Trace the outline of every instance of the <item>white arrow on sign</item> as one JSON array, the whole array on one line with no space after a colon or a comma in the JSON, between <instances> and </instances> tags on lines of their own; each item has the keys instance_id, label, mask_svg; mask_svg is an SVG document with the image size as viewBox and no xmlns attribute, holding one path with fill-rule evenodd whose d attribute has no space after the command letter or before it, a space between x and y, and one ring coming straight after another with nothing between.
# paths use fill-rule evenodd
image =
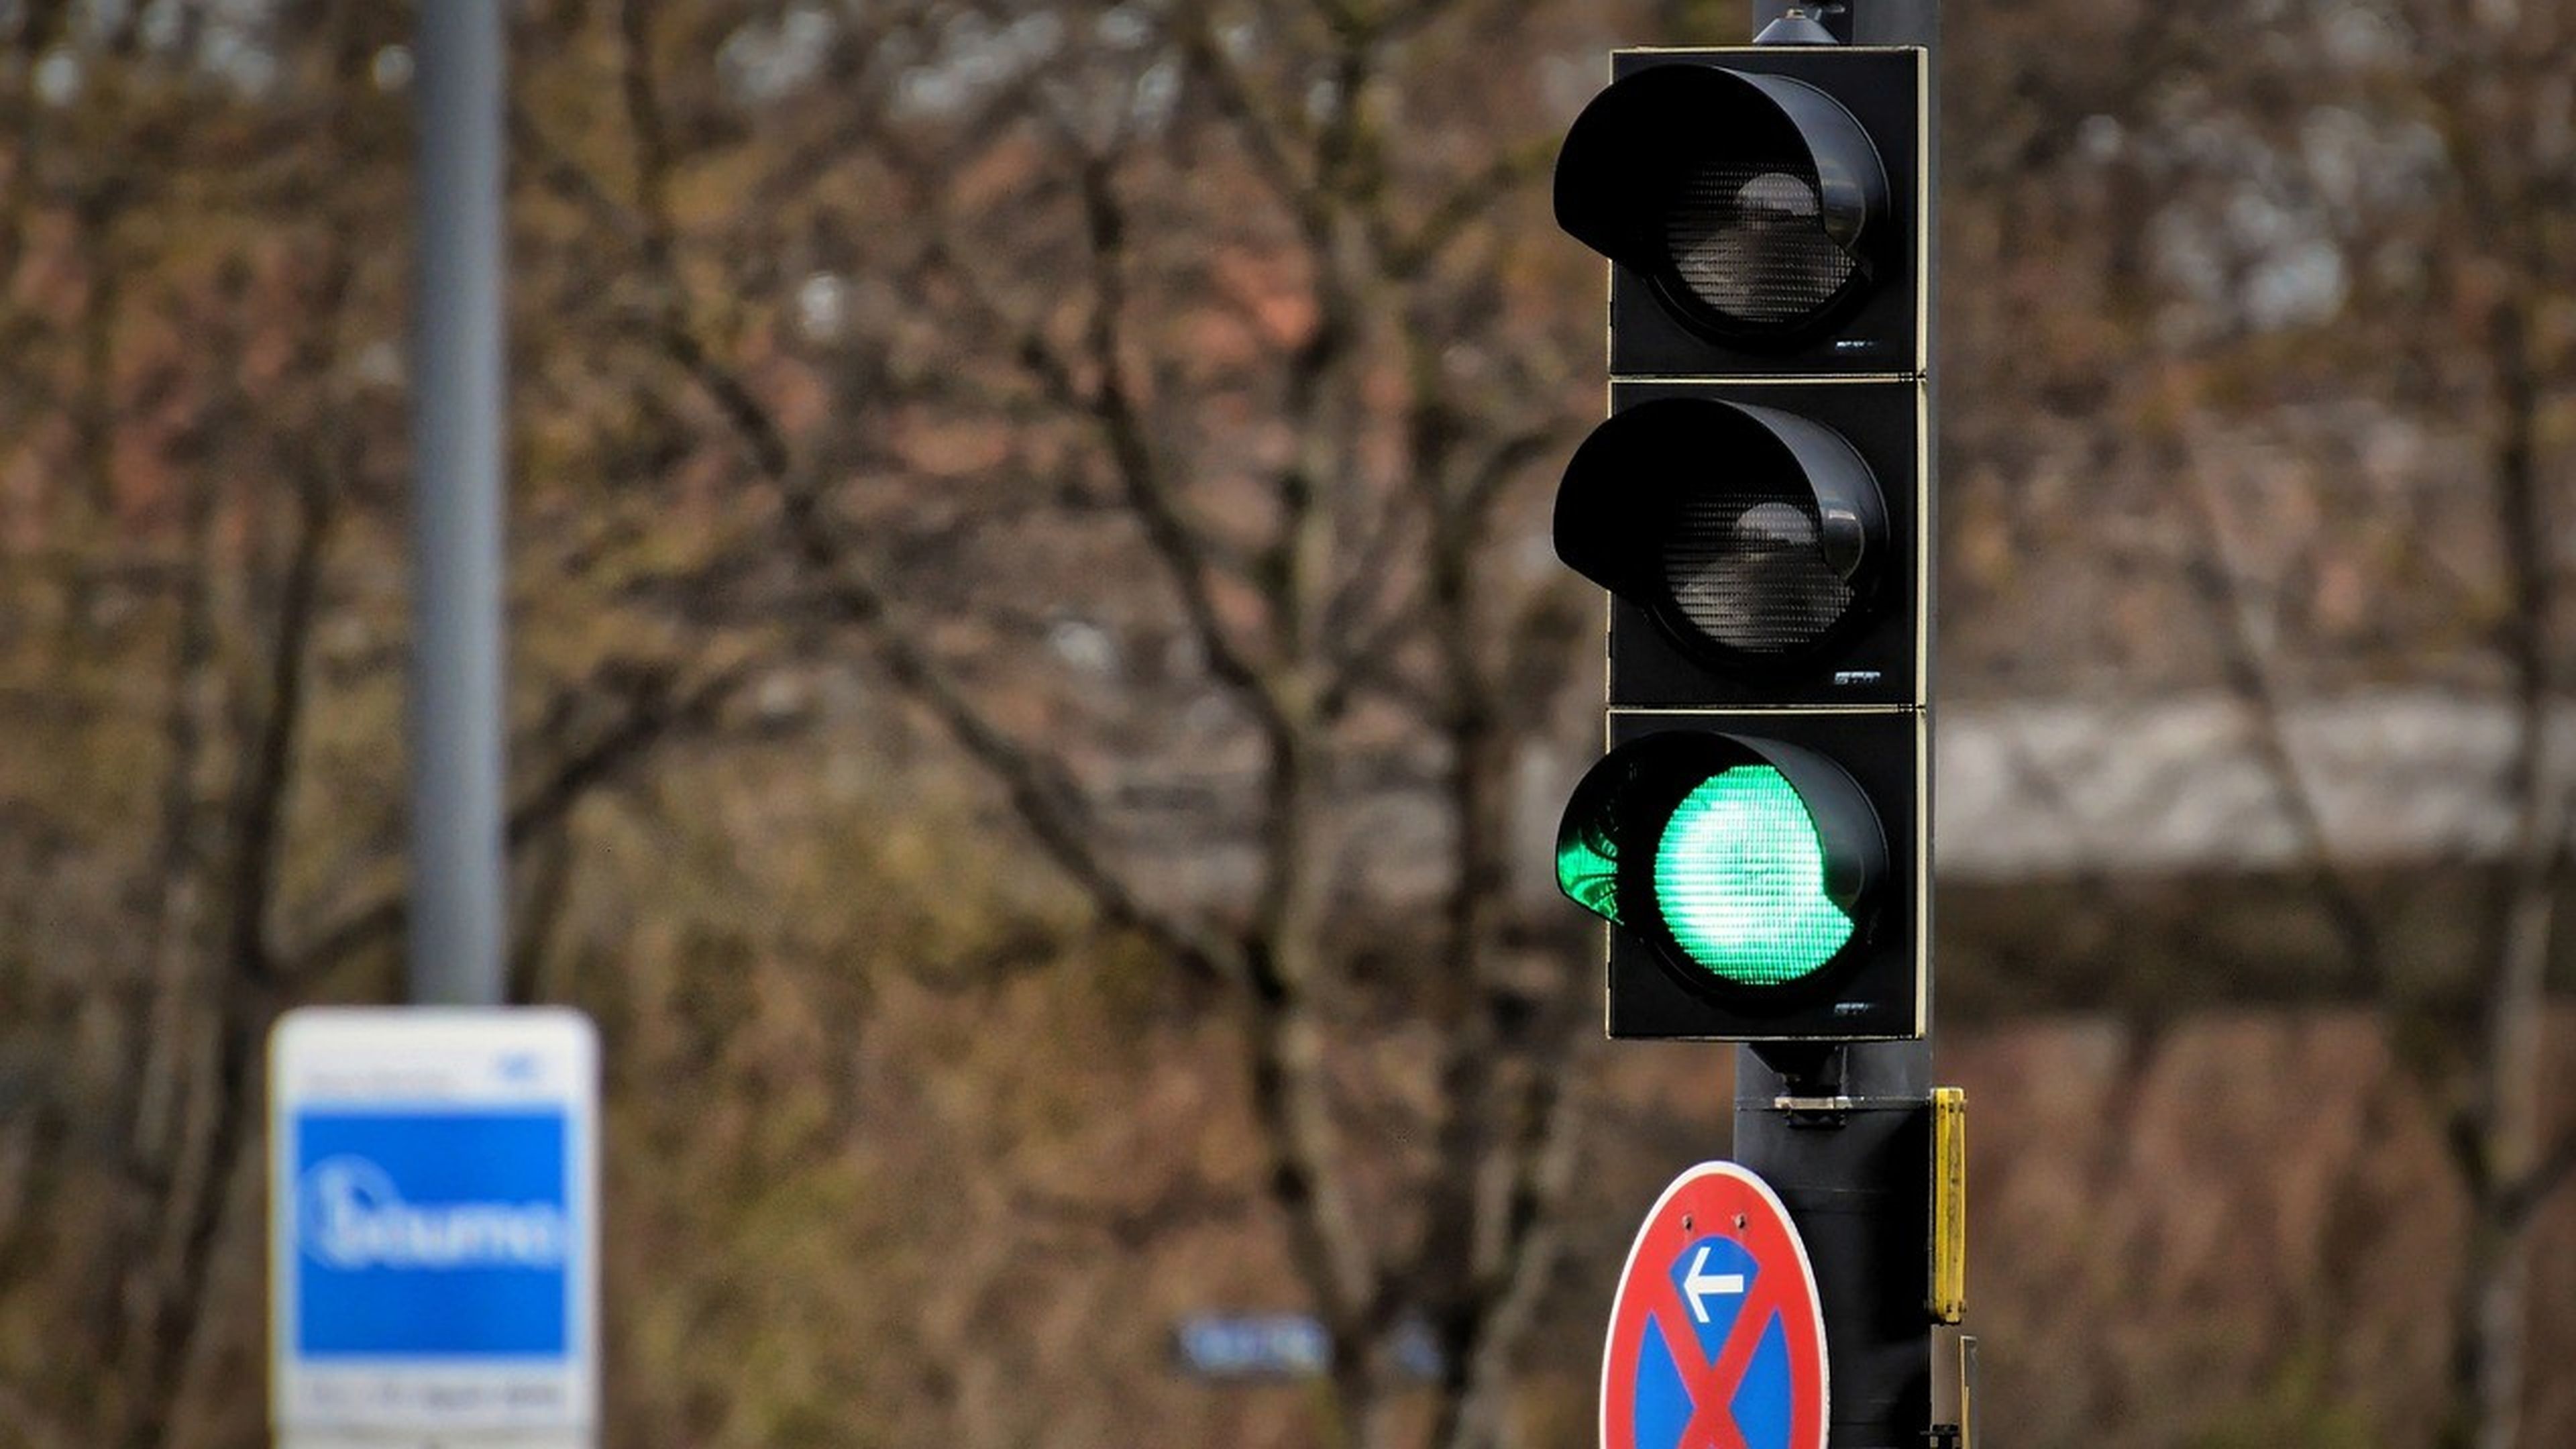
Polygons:
<instances>
[{"instance_id":1,"label":"white arrow on sign","mask_svg":"<svg viewBox=\"0 0 2576 1449\"><path fill-rule=\"evenodd\" d=\"M1711 1320L1704 1298L1713 1295L1742 1295L1745 1291L1745 1280L1742 1274L1708 1274L1704 1271L1710 1248L1704 1243L1699 1248L1681 1286L1697 1323L1706 1324Z\"/></svg>"}]
</instances>

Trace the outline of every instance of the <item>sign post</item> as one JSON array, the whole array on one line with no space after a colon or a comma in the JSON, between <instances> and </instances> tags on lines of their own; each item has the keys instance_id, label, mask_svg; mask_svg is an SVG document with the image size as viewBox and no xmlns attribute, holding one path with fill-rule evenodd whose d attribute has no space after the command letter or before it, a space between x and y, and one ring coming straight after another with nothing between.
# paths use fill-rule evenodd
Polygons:
<instances>
[{"instance_id":1,"label":"sign post","mask_svg":"<svg viewBox=\"0 0 2576 1449\"><path fill-rule=\"evenodd\" d=\"M598 1419L597 1242L598 1047L589 1019L569 1009L415 1008L304 1008L286 1014L270 1038L272 1416L280 1449L591 1449Z\"/></svg>"}]
</instances>

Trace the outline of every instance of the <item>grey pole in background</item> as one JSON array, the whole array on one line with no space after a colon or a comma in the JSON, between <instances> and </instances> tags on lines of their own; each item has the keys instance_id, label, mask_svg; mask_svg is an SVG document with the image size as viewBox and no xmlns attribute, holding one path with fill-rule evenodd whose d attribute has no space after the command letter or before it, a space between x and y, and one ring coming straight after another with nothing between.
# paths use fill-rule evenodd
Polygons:
<instances>
[{"instance_id":1,"label":"grey pole in background","mask_svg":"<svg viewBox=\"0 0 2576 1449\"><path fill-rule=\"evenodd\" d=\"M418 248L414 299L413 665L409 703L411 756L409 994L414 1003L497 1004L502 1001L505 894L501 485L504 468L504 151L505 35L500 0L423 0L418 4L416 78Z\"/></svg>"}]
</instances>

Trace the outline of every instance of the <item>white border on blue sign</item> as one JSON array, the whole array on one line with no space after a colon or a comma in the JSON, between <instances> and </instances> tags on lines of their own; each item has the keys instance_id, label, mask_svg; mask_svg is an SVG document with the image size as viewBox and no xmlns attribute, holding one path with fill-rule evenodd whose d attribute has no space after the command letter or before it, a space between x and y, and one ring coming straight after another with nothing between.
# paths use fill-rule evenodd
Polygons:
<instances>
[{"instance_id":1,"label":"white border on blue sign","mask_svg":"<svg viewBox=\"0 0 2576 1449\"><path fill-rule=\"evenodd\" d=\"M270 1289L271 1421L281 1446L303 1449L413 1442L422 1434L470 1434L493 1449L542 1449L589 1443L598 1423L598 1165L600 1052L589 1017L570 1008L306 1007L281 1016L269 1039ZM566 1198L573 1250L566 1270L568 1347L561 1360L334 1359L325 1366L295 1357L299 1257L294 1240L295 1113L318 1106L337 1105L390 1113L515 1105L561 1107L567 1124ZM527 1389L538 1409L512 1405L512 1385Z\"/></svg>"}]
</instances>

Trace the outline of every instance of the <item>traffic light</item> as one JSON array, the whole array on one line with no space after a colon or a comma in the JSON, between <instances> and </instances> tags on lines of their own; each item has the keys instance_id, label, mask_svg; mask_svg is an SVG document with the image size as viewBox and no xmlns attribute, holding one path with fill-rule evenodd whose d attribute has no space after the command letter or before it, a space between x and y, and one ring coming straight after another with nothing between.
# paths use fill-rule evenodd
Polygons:
<instances>
[{"instance_id":1,"label":"traffic light","mask_svg":"<svg viewBox=\"0 0 2576 1449\"><path fill-rule=\"evenodd\" d=\"M1926 55L1921 47L1794 46L1618 52L1611 82L1572 125L1556 167L1559 224L1610 260L1610 416L1573 454L1557 498L1553 533L1561 559L1610 593L1607 753L1574 792L1558 834L1558 881L1570 898L1610 922L1607 1022L1611 1036L1765 1041L1908 1039L1923 1035L1928 951L1930 531Z\"/></svg>"}]
</instances>

